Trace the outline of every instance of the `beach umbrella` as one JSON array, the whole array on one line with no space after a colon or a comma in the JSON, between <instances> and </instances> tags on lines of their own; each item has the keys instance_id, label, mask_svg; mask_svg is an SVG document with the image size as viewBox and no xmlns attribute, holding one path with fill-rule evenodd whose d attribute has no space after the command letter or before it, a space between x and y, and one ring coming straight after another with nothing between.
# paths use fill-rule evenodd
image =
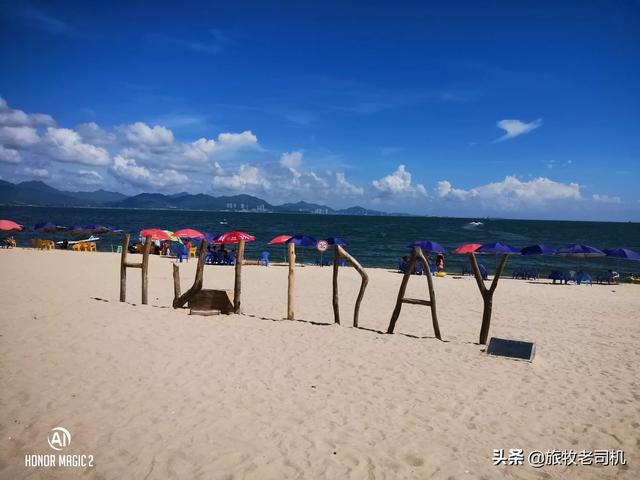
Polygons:
<instances>
[{"instance_id":1,"label":"beach umbrella","mask_svg":"<svg viewBox=\"0 0 640 480\"><path fill-rule=\"evenodd\" d=\"M493 243L484 244L475 250L475 253L489 253L500 254L498 253L507 254L512 254L521 255L520 251L514 247L500 242L495 242Z\"/></svg>"},{"instance_id":2,"label":"beach umbrella","mask_svg":"<svg viewBox=\"0 0 640 480\"><path fill-rule=\"evenodd\" d=\"M287 240L286 244L293 243L296 247L307 248L313 248L317 245L317 241L314 237L303 235L296 235Z\"/></svg>"},{"instance_id":3,"label":"beach umbrella","mask_svg":"<svg viewBox=\"0 0 640 480\"><path fill-rule=\"evenodd\" d=\"M100 224L92 224L84 227L85 231L86 231L91 234L106 234L111 232L112 230L111 228Z\"/></svg>"},{"instance_id":4,"label":"beach umbrella","mask_svg":"<svg viewBox=\"0 0 640 480\"><path fill-rule=\"evenodd\" d=\"M215 239L221 235L221 233L212 234L209 232L203 232L204 236L204 237L209 245L211 245L215 243Z\"/></svg>"},{"instance_id":5,"label":"beach umbrella","mask_svg":"<svg viewBox=\"0 0 640 480\"><path fill-rule=\"evenodd\" d=\"M173 236L177 238L181 238L200 239L204 238L204 234L196 230L185 228L186 229L181 229L177 231L173 232Z\"/></svg>"},{"instance_id":6,"label":"beach umbrella","mask_svg":"<svg viewBox=\"0 0 640 480\"><path fill-rule=\"evenodd\" d=\"M34 225L32 230L36 231L50 233L66 230L66 227L50 222L39 223Z\"/></svg>"},{"instance_id":7,"label":"beach umbrella","mask_svg":"<svg viewBox=\"0 0 640 480\"><path fill-rule=\"evenodd\" d=\"M339 237L329 237L324 240L330 245L347 245L347 242L341 238Z\"/></svg>"},{"instance_id":8,"label":"beach umbrella","mask_svg":"<svg viewBox=\"0 0 640 480\"><path fill-rule=\"evenodd\" d=\"M537 244L522 248L519 252L523 255L552 255L556 253L556 249L550 247L543 244Z\"/></svg>"},{"instance_id":9,"label":"beach umbrella","mask_svg":"<svg viewBox=\"0 0 640 480\"><path fill-rule=\"evenodd\" d=\"M435 241L431 241L419 240L420 241L415 241L407 246L407 248L413 248L417 246L424 252L433 253L443 253L441 254L447 253L446 249L441 245Z\"/></svg>"},{"instance_id":10,"label":"beach umbrella","mask_svg":"<svg viewBox=\"0 0 640 480\"><path fill-rule=\"evenodd\" d=\"M475 252L478 248L482 246L481 244L473 243L469 243L471 244L466 244L461 246L457 248L452 252L455 254L467 254Z\"/></svg>"},{"instance_id":11,"label":"beach umbrella","mask_svg":"<svg viewBox=\"0 0 640 480\"><path fill-rule=\"evenodd\" d=\"M0 220L0 231L7 232L16 231L20 231L24 228L22 226L10 220Z\"/></svg>"},{"instance_id":12,"label":"beach umbrella","mask_svg":"<svg viewBox=\"0 0 640 480\"><path fill-rule=\"evenodd\" d=\"M607 255L604 252L594 247L588 245L578 244L574 244L558 250L556 255L578 258L586 258L603 257Z\"/></svg>"},{"instance_id":13,"label":"beach umbrella","mask_svg":"<svg viewBox=\"0 0 640 480\"><path fill-rule=\"evenodd\" d=\"M140 237L145 238L148 236L151 236L151 240L155 241L156 240L170 240L171 236L166 231L159 229L151 228L140 231Z\"/></svg>"},{"instance_id":14,"label":"beach umbrella","mask_svg":"<svg viewBox=\"0 0 640 480\"><path fill-rule=\"evenodd\" d=\"M296 247L305 248L315 248L317 244L317 240L313 237L305 235L295 235L289 239L286 243L295 245ZM300 259L300 263L303 264L304 262L303 256L301 251Z\"/></svg>"},{"instance_id":15,"label":"beach umbrella","mask_svg":"<svg viewBox=\"0 0 640 480\"><path fill-rule=\"evenodd\" d=\"M640 254L632 250L624 248L618 247L620 248L607 249L603 249L603 251L608 257L624 259L631 260L640 260Z\"/></svg>"},{"instance_id":16,"label":"beach umbrella","mask_svg":"<svg viewBox=\"0 0 640 480\"><path fill-rule=\"evenodd\" d=\"M237 231L230 231L222 234L215 238L215 243L224 244L232 244L239 243L242 239L246 242L255 240L255 237L245 232Z\"/></svg>"},{"instance_id":17,"label":"beach umbrella","mask_svg":"<svg viewBox=\"0 0 640 480\"><path fill-rule=\"evenodd\" d=\"M274 238L268 242L268 244L273 245L278 245L285 244L289 241L288 240L292 238L292 236L288 235L279 235Z\"/></svg>"}]
</instances>

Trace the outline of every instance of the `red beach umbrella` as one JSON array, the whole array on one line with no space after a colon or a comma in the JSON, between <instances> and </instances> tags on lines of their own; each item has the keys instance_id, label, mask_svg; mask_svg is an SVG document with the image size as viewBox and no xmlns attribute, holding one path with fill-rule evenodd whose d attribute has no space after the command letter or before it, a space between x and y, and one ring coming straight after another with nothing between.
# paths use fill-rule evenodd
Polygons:
<instances>
[{"instance_id":1,"label":"red beach umbrella","mask_svg":"<svg viewBox=\"0 0 640 480\"><path fill-rule=\"evenodd\" d=\"M140 231L140 236L145 238L150 235L152 240L170 240L170 235L163 230L151 228Z\"/></svg>"},{"instance_id":2,"label":"red beach umbrella","mask_svg":"<svg viewBox=\"0 0 640 480\"><path fill-rule=\"evenodd\" d=\"M220 235L215 239L215 243L226 244L233 244L238 243L242 240L246 241L254 241L255 237L245 232L237 231L230 231L232 232L227 232Z\"/></svg>"},{"instance_id":3,"label":"red beach umbrella","mask_svg":"<svg viewBox=\"0 0 640 480\"><path fill-rule=\"evenodd\" d=\"M472 243L470 244L466 244L461 246L457 248L452 252L455 254L464 254L473 253L479 248L483 245L480 244Z\"/></svg>"},{"instance_id":4,"label":"red beach umbrella","mask_svg":"<svg viewBox=\"0 0 640 480\"><path fill-rule=\"evenodd\" d=\"M193 229L185 228L186 229L181 229L177 231L173 232L173 236L177 238L196 238L200 239L204 238L204 234L198 231Z\"/></svg>"},{"instance_id":5,"label":"red beach umbrella","mask_svg":"<svg viewBox=\"0 0 640 480\"><path fill-rule=\"evenodd\" d=\"M289 239L292 238L290 235L279 235L267 243L274 245L286 244Z\"/></svg>"},{"instance_id":6,"label":"red beach umbrella","mask_svg":"<svg viewBox=\"0 0 640 480\"><path fill-rule=\"evenodd\" d=\"M7 231L5 232L14 231L20 231L24 228L22 226L10 220L0 220L0 231Z\"/></svg>"}]
</instances>

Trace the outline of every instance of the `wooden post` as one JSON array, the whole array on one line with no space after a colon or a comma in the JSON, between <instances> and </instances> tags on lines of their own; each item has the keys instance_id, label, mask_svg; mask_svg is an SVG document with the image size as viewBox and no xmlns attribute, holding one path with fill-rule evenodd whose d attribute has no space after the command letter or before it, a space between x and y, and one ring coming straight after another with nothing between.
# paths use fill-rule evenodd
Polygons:
<instances>
[{"instance_id":1,"label":"wooden post","mask_svg":"<svg viewBox=\"0 0 640 480\"><path fill-rule=\"evenodd\" d=\"M241 274L242 266L244 259L244 255L245 241L240 239L239 245L237 250L235 270L234 295L234 313L239 314L241 311Z\"/></svg>"},{"instance_id":2,"label":"wooden post","mask_svg":"<svg viewBox=\"0 0 640 480\"><path fill-rule=\"evenodd\" d=\"M418 246L413 249L402 280L395 307L390 322L387 333L391 334L393 332L401 310L403 303L415 304L418 305L429 306L431 310L432 321L435 337L442 340L437 317L435 294L431 272L428 262ZM406 288L410 277L417 261L421 263L427 279L429 295L429 300L405 298Z\"/></svg>"},{"instance_id":3,"label":"wooden post","mask_svg":"<svg viewBox=\"0 0 640 480\"><path fill-rule=\"evenodd\" d=\"M192 297L202 289L203 283L203 275L206 253L207 242L204 238L201 243L198 258L194 283L184 294L180 295L180 287L179 270L178 266L174 264L173 272L174 284L174 294L178 294L174 298L172 306L175 308L182 308L189 300Z\"/></svg>"},{"instance_id":4,"label":"wooden post","mask_svg":"<svg viewBox=\"0 0 640 480\"><path fill-rule=\"evenodd\" d=\"M287 320L294 320L294 301L295 279L295 246L293 243L289 243L287 249L288 247L288 262L289 266L288 277L287 305Z\"/></svg>"},{"instance_id":5,"label":"wooden post","mask_svg":"<svg viewBox=\"0 0 640 480\"><path fill-rule=\"evenodd\" d=\"M179 298L181 295L181 290L179 272L179 268L177 264L178 263L173 263L173 269L174 291L174 299Z\"/></svg>"},{"instance_id":6,"label":"wooden post","mask_svg":"<svg viewBox=\"0 0 640 480\"><path fill-rule=\"evenodd\" d=\"M347 259L352 266L361 275L361 286L355 304L354 311L353 326L357 328L358 326L359 311L361 302L368 284L368 275L364 269L355 258L348 253L344 248L339 245L336 245L336 249L339 255ZM337 274L334 278L336 279L335 289L337 290ZM336 270L334 262L334 276ZM337 305L337 293L336 294L336 307Z\"/></svg>"},{"instance_id":7,"label":"wooden post","mask_svg":"<svg viewBox=\"0 0 640 480\"><path fill-rule=\"evenodd\" d=\"M121 257L120 282L120 302L126 302L126 260L130 238L130 234L126 234L123 239Z\"/></svg>"},{"instance_id":8,"label":"wooden post","mask_svg":"<svg viewBox=\"0 0 640 480\"><path fill-rule=\"evenodd\" d=\"M150 249L152 244L151 235L147 235L145 239L143 254L142 267L141 269L142 273L142 299L141 303L147 306L148 302L148 266Z\"/></svg>"},{"instance_id":9,"label":"wooden post","mask_svg":"<svg viewBox=\"0 0 640 480\"><path fill-rule=\"evenodd\" d=\"M334 315L334 323L340 324L339 302L338 291L338 281L339 261L340 255L339 250L339 246L334 244L333 265L333 292L332 299Z\"/></svg>"},{"instance_id":10,"label":"wooden post","mask_svg":"<svg viewBox=\"0 0 640 480\"><path fill-rule=\"evenodd\" d=\"M474 274L477 283L484 303L482 323L479 338L479 344L486 344L488 337L490 326L492 311L492 299L500 277L504 270L508 259L508 254L504 254L491 284L488 290L484 284L474 252L468 254L468 255Z\"/></svg>"}]
</instances>

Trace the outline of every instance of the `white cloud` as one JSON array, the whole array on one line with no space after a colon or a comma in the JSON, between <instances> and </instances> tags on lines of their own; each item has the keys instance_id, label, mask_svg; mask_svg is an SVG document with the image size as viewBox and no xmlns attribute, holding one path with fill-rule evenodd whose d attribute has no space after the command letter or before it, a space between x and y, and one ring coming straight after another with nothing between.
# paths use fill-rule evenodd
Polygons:
<instances>
[{"instance_id":1,"label":"white cloud","mask_svg":"<svg viewBox=\"0 0 640 480\"><path fill-rule=\"evenodd\" d=\"M136 122L121 128L125 136L128 141L137 145L156 146L171 145L174 141L174 136L171 130L159 125L152 127L149 126L143 122Z\"/></svg>"},{"instance_id":2,"label":"white cloud","mask_svg":"<svg viewBox=\"0 0 640 480\"><path fill-rule=\"evenodd\" d=\"M2 126L0 129L0 145L11 148L20 149L26 149L38 143L40 139L35 128L27 126Z\"/></svg>"},{"instance_id":3,"label":"white cloud","mask_svg":"<svg viewBox=\"0 0 640 480\"><path fill-rule=\"evenodd\" d=\"M85 170L80 170L75 174L82 183L88 185L99 185L103 182L104 178L101 174L95 171Z\"/></svg>"},{"instance_id":4,"label":"white cloud","mask_svg":"<svg viewBox=\"0 0 640 480\"><path fill-rule=\"evenodd\" d=\"M495 140L495 142L501 142L524 134L532 131L538 128L542 125L542 119L537 119L531 122L526 123L516 119L505 119L497 122L497 126L506 132L503 136Z\"/></svg>"},{"instance_id":5,"label":"white cloud","mask_svg":"<svg viewBox=\"0 0 640 480\"><path fill-rule=\"evenodd\" d=\"M70 129L48 127L43 140L44 153L59 161L70 162L92 165L106 165L110 163L109 153L103 148L83 142L79 134L75 131Z\"/></svg>"},{"instance_id":6,"label":"white cloud","mask_svg":"<svg viewBox=\"0 0 640 480\"><path fill-rule=\"evenodd\" d=\"M615 204L620 204L622 199L618 196L611 196L604 194L593 194L592 196L593 200L600 203Z\"/></svg>"},{"instance_id":7,"label":"white cloud","mask_svg":"<svg viewBox=\"0 0 640 480\"><path fill-rule=\"evenodd\" d=\"M7 163L20 163L21 159L20 153L16 150L10 148L6 148L2 145L0 145L0 162Z\"/></svg>"},{"instance_id":8,"label":"white cloud","mask_svg":"<svg viewBox=\"0 0 640 480\"><path fill-rule=\"evenodd\" d=\"M348 182L344 173L338 172L336 175L336 182L335 186L337 194L348 196L359 196L364 194L364 190L362 187L358 187Z\"/></svg>"},{"instance_id":9,"label":"white cloud","mask_svg":"<svg viewBox=\"0 0 640 480\"><path fill-rule=\"evenodd\" d=\"M40 125L45 126L52 126L56 124L53 118L49 115L37 113L33 114L28 114L21 110L10 108L4 98L0 97L0 126L16 127L27 126L36 126Z\"/></svg>"},{"instance_id":10,"label":"white cloud","mask_svg":"<svg viewBox=\"0 0 640 480\"><path fill-rule=\"evenodd\" d=\"M236 149L251 147L257 146L258 141L256 136L250 131L244 131L240 133L220 133L218 136L218 142L221 147Z\"/></svg>"},{"instance_id":11,"label":"white cloud","mask_svg":"<svg viewBox=\"0 0 640 480\"><path fill-rule=\"evenodd\" d=\"M290 153L283 153L280 158L280 164L285 167L292 168L299 168L302 163L303 153L298 151L294 151Z\"/></svg>"},{"instance_id":12,"label":"white cloud","mask_svg":"<svg viewBox=\"0 0 640 480\"><path fill-rule=\"evenodd\" d=\"M506 210L518 209L524 205L543 204L548 202L568 200L581 200L581 194L579 185L575 183L566 184L553 181L544 177L535 178L529 181L522 181L514 176L507 176L503 181L486 184L466 190L453 188L449 181L440 181L436 191L439 198L461 201L468 201L485 206L490 206Z\"/></svg>"},{"instance_id":13,"label":"white cloud","mask_svg":"<svg viewBox=\"0 0 640 480\"><path fill-rule=\"evenodd\" d=\"M31 177L40 178L47 178L49 177L49 173L47 169L39 168L35 168L25 167L23 170L23 174L24 174Z\"/></svg>"},{"instance_id":14,"label":"white cloud","mask_svg":"<svg viewBox=\"0 0 640 480\"><path fill-rule=\"evenodd\" d=\"M386 195L401 196L427 196L427 192L425 188L422 184L412 185L412 178L411 173L407 171L404 165L399 165L396 171L378 180L374 180L372 183L373 187L381 193Z\"/></svg>"},{"instance_id":15,"label":"white cloud","mask_svg":"<svg viewBox=\"0 0 640 480\"><path fill-rule=\"evenodd\" d=\"M94 122L79 124L75 129L82 138L83 141L96 145L107 145L115 141L115 135L101 128Z\"/></svg>"},{"instance_id":16,"label":"white cloud","mask_svg":"<svg viewBox=\"0 0 640 480\"><path fill-rule=\"evenodd\" d=\"M271 185L269 181L265 178L264 173L260 171L257 167L243 164L240 167L237 173L228 176L214 175L212 183L214 187L229 189L244 190L248 188L254 188L258 187L268 189Z\"/></svg>"},{"instance_id":17,"label":"white cloud","mask_svg":"<svg viewBox=\"0 0 640 480\"><path fill-rule=\"evenodd\" d=\"M134 159L126 158L120 155L115 156L112 170L117 177L132 184L140 186L157 188L178 185L187 183L189 180L187 176L172 169L168 169L153 171L137 164Z\"/></svg>"}]
</instances>

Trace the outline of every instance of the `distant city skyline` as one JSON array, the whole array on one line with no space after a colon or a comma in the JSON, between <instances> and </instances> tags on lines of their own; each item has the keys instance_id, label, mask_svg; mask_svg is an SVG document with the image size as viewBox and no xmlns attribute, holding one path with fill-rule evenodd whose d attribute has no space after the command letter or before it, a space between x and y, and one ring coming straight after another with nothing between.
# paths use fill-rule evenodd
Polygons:
<instances>
[{"instance_id":1,"label":"distant city skyline","mask_svg":"<svg viewBox=\"0 0 640 480\"><path fill-rule=\"evenodd\" d=\"M0 2L0 51L4 63L0 81L0 178L12 182L38 179L65 191L104 189L132 195L140 192L230 194L250 193L273 204L304 201L342 208L358 205L378 210L442 216L639 221L640 134L640 63L636 57L640 38L640 3L632 1L612 3L559 2L459 2L447 5L437 2L325 2L321 4L244 2L240 5L205 2L104 3L36 2Z\"/></svg>"}]
</instances>

